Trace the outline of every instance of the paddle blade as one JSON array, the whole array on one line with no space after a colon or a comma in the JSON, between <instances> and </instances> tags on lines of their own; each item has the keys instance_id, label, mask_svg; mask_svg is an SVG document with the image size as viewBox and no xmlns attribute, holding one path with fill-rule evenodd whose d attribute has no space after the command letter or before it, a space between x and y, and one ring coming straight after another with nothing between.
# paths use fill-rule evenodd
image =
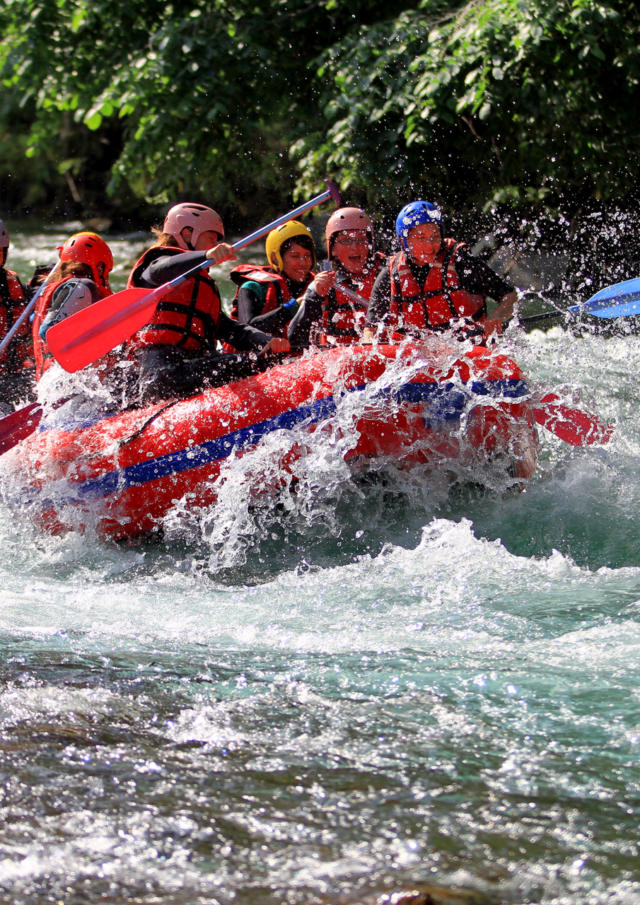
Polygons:
<instances>
[{"instance_id":1,"label":"paddle blade","mask_svg":"<svg viewBox=\"0 0 640 905\"><path fill-rule=\"evenodd\" d=\"M54 325L47 332L46 338L50 351L66 371L74 372L92 363L129 338L148 323L156 307L158 296L154 290L133 287L122 291L99 301Z\"/></svg>"},{"instance_id":2,"label":"paddle blade","mask_svg":"<svg viewBox=\"0 0 640 905\"><path fill-rule=\"evenodd\" d=\"M0 419L0 455L7 451L35 431L42 417L42 410L40 405L34 402Z\"/></svg>"},{"instance_id":3,"label":"paddle blade","mask_svg":"<svg viewBox=\"0 0 640 905\"><path fill-rule=\"evenodd\" d=\"M610 440L613 434L613 426L605 424L595 416L582 410L571 408L559 402L560 397L556 394L550 393L540 399L533 411L536 422L569 444L575 446L584 446L596 443L605 444Z\"/></svg>"},{"instance_id":4,"label":"paddle blade","mask_svg":"<svg viewBox=\"0 0 640 905\"><path fill-rule=\"evenodd\" d=\"M585 306L585 312L596 317L606 319L611 319L623 317L631 317L640 315L640 292L638 295L621 297L618 301L598 303L598 307L589 308Z\"/></svg>"},{"instance_id":5,"label":"paddle blade","mask_svg":"<svg viewBox=\"0 0 640 905\"><path fill-rule=\"evenodd\" d=\"M568 309L573 314L587 313L599 318L608 319L640 315L640 278L635 278L605 287L594 295L582 305L575 305Z\"/></svg>"}]
</instances>

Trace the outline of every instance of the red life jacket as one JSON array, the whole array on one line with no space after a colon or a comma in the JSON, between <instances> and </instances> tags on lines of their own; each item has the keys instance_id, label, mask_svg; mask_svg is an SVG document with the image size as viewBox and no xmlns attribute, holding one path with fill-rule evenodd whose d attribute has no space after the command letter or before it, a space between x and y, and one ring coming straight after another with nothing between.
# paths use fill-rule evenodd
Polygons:
<instances>
[{"instance_id":1,"label":"red life jacket","mask_svg":"<svg viewBox=\"0 0 640 905\"><path fill-rule=\"evenodd\" d=\"M405 251L391 257L388 261L391 284L391 295L390 312L395 321L392 326L437 330L445 329L457 318L479 319L486 315L486 303L483 295L471 293L461 288L455 265L455 253L465 244L446 237L439 252L429 270L424 285L420 286L412 272Z\"/></svg>"},{"instance_id":2,"label":"red life jacket","mask_svg":"<svg viewBox=\"0 0 640 905\"><path fill-rule=\"evenodd\" d=\"M250 280L266 287L265 300L261 314L266 314L277 309L291 300L292 296L290 288L285 276L273 269L270 265L240 264L230 272L230 279L240 287ZM232 303L230 315L232 319L237 320L238 316L237 299L238 293L237 291ZM286 337L286 326L273 332L273 336ZM311 271L302 291L311 283L315 275Z\"/></svg>"},{"instance_id":3,"label":"red life jacket","mask_svg":"<svg viewBox=\"0 0 640 905\"><path fill-rule=\"evenodd\" d=\"M74 279L78 279L77 275L71 274L63 279L47 284L36 302L32 329L33 349L35 360L36 380L40 380L45 371L52 365L55 360L49 350L46 340L40 336L40 329L44 320L50 309L53 296L57 289L64 283ZM97 288L102 298L109 296L111 291L96 283Z\"/></svg>"},{"instance_id":4,"label":"red life jacket","mask_svg":"<svg viewBox=\"0 0 640 905\"><path fill-rule=\"evenodd\" d=\"M351 343L358 339L364 326L366 317L366 307L360 307L352 300L340 292L340 285L338 282L329 292L323 301L322 310L322 321L324 334L319 341L326 342L329 336L340 343ZM386 256L379 252L376 252L370 265L362 276L357 279L350 277L343 280L345 286L365 299L369 300L377 275L386 262Z\"/></svg>"},{"instance_id":5,"label":"red life jacket","mask_svg":"<svg viewBox=\"0 0 640 905\"><path fill-rule=\"evenodd\" d=\"M215 283L202 268L195 274L173 288L161 298L148 324L132 337L128 345L130 352L143 347L160 345L177 346L187 351L206 352L215 350L222 310L220 296ZM183 248L154 246L146 250L132 270L127 284L128 288L140 285L139 279L144 270L157 258L169 255L185 254Z\"/></svg>"},{"instance_id":6,"label":"red life jacket","mask_svg":"<svg viewBox=\"0 0 640 905\"><path fill-rule=\"evenodd\" d=\"M17 273L3 267L0 271L0 340L4 338L13 325L23 312L28 303ZM34 365L30 323L26 318L7 348L5 348L0 356L0 375L12 373L22 369L32 369Z\"/></svg>"}]
</instances>

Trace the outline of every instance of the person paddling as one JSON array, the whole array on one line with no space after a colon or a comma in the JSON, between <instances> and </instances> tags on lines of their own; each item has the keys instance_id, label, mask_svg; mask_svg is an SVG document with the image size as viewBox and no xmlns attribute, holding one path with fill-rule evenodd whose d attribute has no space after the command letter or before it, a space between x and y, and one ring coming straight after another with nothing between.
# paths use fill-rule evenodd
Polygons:
<instances>
[{"instance_id":1,"label":"person paddling","mask_svg":"<svg viewBox=\"0 0 640 905\"><path fill-rule=\"evenodd\" d=\"M298 309L298 301L314 277L316 262L315 248L311 232L301 221L291 220L268 233L265 243L267 264L240 264L230 272L230 277L239 287L231 308L231 317L243 323L268 331L277 336L286 337L287 325Z\"/></svg>"},{"instance_id":2,"label":"person paddling","mask_svg":"<svg viewBox=\"0 0 640 905\"><path fill-rule=\"evenodd\" d=\"M365 336L369 339L374 337L378 328L383 327L401 332L442 331L478 324L482 326L486 334L500 329L501 323L511 318L517 296L514 287L468 251L465 244L445 236L441 209L428 201L420 200L409 203L401 209L396 220L396 234L402 249L389 258L386 266L380 273L373 288L366 318ZM497 302L497 306L487 320L487 297Z\"/></svg>"},{"instance_id":3,"label":"person paddling","mask_svg":"<svg viewBox=\"0 0 640 905\"><path fill-rule=\"evenodd\" d=\"M47 346L46 335L50 327L96 301L108 297L112 292L109 282L109 275L113 267L113 256L108 244L96 233L84 231L72 235L58 248L59 262L48 278L46 287L36 302L32 330L37 380L41 379L44 373L55 362Z\"/></svg>"},{"instance_id":4,"label":"person paddling","mask_svg":"<svg viewBox=\"0 0 640 905\"><path fill-rule=\"evenodd\" d=\"M366 306L358 307L356 303L339 290L341 285L360 295L365 301L369 299L376 277L387 259L383 254L374 250L374 236L371 218L359 207L344 207L338 209L329 217L325 229L327 260L325 269L317 274L305 293L301 306L289 326L288 337L294 349L308 347L315 332L314 341L349 343L358 340L364 325Z\"/></svg>"},{"instance_id":5,"label":"person paddling","mask_svg":"<svg viewBox=\"0 0 640 905\"><path fill-rule=\"evenodd\" d=\"M194 394L209 386L214 386L249 375L268 366L268 353L281 353L289 350L289 342L247 325L237 323L224 314L218 289L205 267L171 290L159 301L150 320L127 344L126 353L134 364L127 392L130 403L140 403L162 398ZM209 259L212 267L236 256L233 248L224 242L224 228L219 213L204 205L190 202L175 205L168 211L161 230L154 229L155 244L146 250L133 268L128 281L127 287L155 288L168 282ZM221 353L218 349L218 342L224 342L236 352Z\"/></svg>"}]
</instances>

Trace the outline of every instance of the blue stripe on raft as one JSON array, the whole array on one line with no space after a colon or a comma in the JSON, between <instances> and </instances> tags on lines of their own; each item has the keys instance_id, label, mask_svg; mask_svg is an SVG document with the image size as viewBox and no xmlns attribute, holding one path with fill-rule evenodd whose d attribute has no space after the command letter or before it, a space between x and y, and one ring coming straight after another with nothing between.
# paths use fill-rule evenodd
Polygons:
<instances>
[{"instance_id":1,"label":"blue stripe on raft","mask_svg":"<svg viewBox=\"0 0 640 905\"><path fill-rule=\"evenodd\" d=\"M331 396L306 406L282 413L274 418L263 421L191 448L172 453L109 473L98 479L87 481L78 488L83 495L103 496L154 480L199 467L227 457L233 452L246 449L256 445L266 435L280 429L290 429L304 422L313 424L336 413L335 397Z\"/></svg>"},{"instance_id":2,"label":"blue stripe on raft","mask_svg":"<svg viewBox=\"0 0 640 905\"><path fill-rule=\"evenodd\" d=\"M238 430L195 447L182 450L112 472L96 479L87 481L77 487L81 497L104 497L125 489L202 466L227 457L233 452L253 447L265 436L277 430L288 430L305 423L314 424L336 414L336 402L332 395L281 414L275 417ZM500 398L520 398L530 393L525 381L520 379L503 379L493 381L462 383L410 382L395 390L382 390L374 395L393 395L398 401L412 403L429 403L424 415L426 427L433 428L447 422L457 420L468 403L470 394ZM361 391L365 387L359 386L348 392Z\"/></svg>"}]
</instances>

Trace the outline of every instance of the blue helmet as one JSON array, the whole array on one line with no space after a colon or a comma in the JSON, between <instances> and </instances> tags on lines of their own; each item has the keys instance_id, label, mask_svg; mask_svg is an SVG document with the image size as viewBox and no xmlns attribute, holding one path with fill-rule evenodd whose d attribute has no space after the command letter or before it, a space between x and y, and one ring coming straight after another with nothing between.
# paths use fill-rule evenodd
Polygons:
<instances>
[{"instance_id":1,"label":"blue helmet","mask_svg":"<svg viewBox=\"0 0 640 905\"><path fill-rule=\"evenodd\" d=\"M419 225L427 223L434 223L439 226L442 235L443 228L442 223L442 211L435 205L429 202L422 200L407 203L401 210L397 216L396 221L396 233L404 250L408 252L407 239L410 230Z\"/></svg>"}]
</instances>

